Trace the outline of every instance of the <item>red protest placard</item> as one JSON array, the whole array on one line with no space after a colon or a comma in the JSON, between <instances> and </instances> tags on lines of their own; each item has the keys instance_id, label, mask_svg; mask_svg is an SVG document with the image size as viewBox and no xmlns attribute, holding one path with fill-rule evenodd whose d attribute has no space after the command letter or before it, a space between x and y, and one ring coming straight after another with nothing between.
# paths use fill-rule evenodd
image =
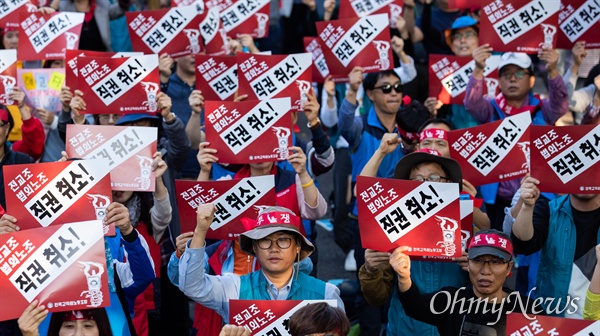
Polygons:
<instances>
[{"instance_id":1,"label":"red protest placard","mask_svg":"<svg viewBox=\"0 0 600 336\"><path fill-rule=\"evenodd\" d=\"M17 51L13 49L6 50L0 50L0 104L7 105L15 105L14 101L8 97L10 93L12 93L14 87L17 86L17 65L16 67L17 59Z\"/></svg>"},{"instance_id":2,"label":"red protest placard","mask_svg":"<svg viewBox=\"0 0 600 336\"><path fill-rule=\"evenodd\" d=\"M359 225L363 247L383 251L390 251L400 246L410 246L409 255L430 257L435 256L457 257L461 256L461 248L459 190L458 184L452 183L436 183L389 179L357 176L357 193Z\"/></svg>"},{"instance_id":3,"label":"red protest placard","mask_svg":"<svg viewBox=\"0 0 600 336\"><path fill-rule=\"evenodd\" d=\"M268 32L270 19L270 0L239 0L235 1L220 1L219 5L221 22L229 37L236 38L243 34L248 34L255 38L264 38L268 36ZM207 7L215 7L207 2ZM232 3L231 5L227 6L228 3Z\"/></svg>"},{"instance_id":4,"label":"red protest placard","mask_svg":"<svg viewBox=\"0 0 600 336\"><path fill-rule=\"evenodd\" d=\"M273 335L286 336L290 335L287 326L289 318L299 309L313 303L325 302L336 308L338 303L334 300L230 300L229 305L231 317L229 323L232 324L245 327L251 331L251 335Z\"/></svg>"},{"instance_id":5,"label":"red protest placard","mask_svg":"<svg viewBox=\"0 0 600 336\"><path fill-rule=\"evenodd\" d=\"M248 94L248 100L263 100L272 98L287 97L291 97L292 109L295 111L303 111L304 104L307 100L307 96L312 86L312 58L311 54L306 53L285 55L261 55L245 53L237 53L238 75L238 95Z\"/></svg>"},{"instance_id":6,"label":"red protest placard","mask_svg":"<svg viewBox=\"0 0 600 336\"><path fill-rule=\"evenodd\" d=\"M50 69L17 69L17 84L26 95L26 104L33 110L37 108L42 108L48 111L59 111L63 108L60 99L60 92L65 80L65 73L63 68L54 68Z\"/></svg>"},{"instance_id":7,"label":"red protest placard","mask_svg":"<svg viewBox=\"0 0 600 336\"><path fill-rule=\"evenodd\" d=\"M561 4L558 21L560 27L558 35L558 42L557 47L562 48L571 49L575 42L580 41L585 41L587 49L600 48L600 36L597 31L600 31L600 0L572 0Z\"/></svg>"},{"instance_id":8,"label":"red protest placard","mask_svg":"<svg viewBox=\"0 0 600 336\"><path fill-rule=\"evenodd\" d=\"M237 61L235 57L229 56L219 56L195 55L196 75L196 88L201 91L205 99L218 101L233 100L234 95L238 88L237 65Z\"/></svg>"},{"instance_id":9,"label":"red protest placard","mask_svg":"<svg viewBox=\"0 0 600 336\"><path fill-rule=\"evenodd\" d=\"M465 94L467 84L475 67L475 61L470 57L429 54L429 97L436 97L445 104L454 104L463 105ZM486 60L486 67L484 70L484 75L487 88L487 97L495 97L498 85L498 66L500 62L500 55L493 55Z\"/></svg>"},{"instance_id":10,"label":"red protest placard","mask_svg":"<svg viewBox=\"0 0 600 336\"><path fill-rule=\"evenodd\" d=\"M106 208L112 200L109 171L108 166L101 160L82 160L78 161L57 162L4 166L5 190L11 190L6 193L7 212L17 219L21 229L28 229L63 224L69 222L99 219L103 219L106 213ZM105 228L104 233L108 235L114 235L114 226Z\"/></svg>"},{"instance_id":11,"label":"red protest placard","mask_svg":"<svg viewBox=\"0 0 600 336\"><path fill-rule=\"evenodd\" d=\"M537 315L525 315L521 313L508 313L506 320L506 335L517 336L535 335L543 333L549 335L564 335L587 336L592 336L600 334L600 321L577 319L573 319L549 316ZM543 310L538 303L537 309L534 302L534 308L536 312Z\"/></svg>"},{"instance_id":12,"label":"red protest placard","mask_svg":"<svg viewBox=\"0 0 600 336\"><path fill-rule=\"evenodd\" d=\"M331 74L335 76L347 76L354 67L362 67L365 73L392 69L393 65L388 24L389 20L386 14L377 14L355 19L347 19L325 22L316 22L317 30L323 46L323 52Z\"/></svg>"},{"instance_id":13,"label":"red protest placard","mask_svg":"<svg viewBox=\"0 0 600 336\"><path fill-rule=\"evenodd\" d=\"M74 88L78 86L77 79L78 75L77 64L77 56L84 56L98 58L106 57L107 58L119 58L123 57L140 56L144 53L136 52L118 52L120 53L112 52L84 51L78 50L66 50L65 59L65 85L69 87Z\"/></svg>"},{"instance_id":14,"label":"red protest placard","mask_svg":"<svg viewBox=\"0 0 600 336\"><path fill-rule=\"evenodd\" d=\"M288 147L292 144L291 140L292 124L290 112L290 98L277 98L262 101L223 102L217 101L206 101L205 106L206 117L205 122L206 139L210 142L210 147L218 150L219 163L237 163L241 164L282 160L286 160L289 155Z\"/></svg>"},{"instance_id":15,"label":"red protest placard","mask_svg":"<svg viewBox=\"0 0 600 336\"><path fill-rule=\"evenodd\" d=\"M160 77L158 67L158 55L144 55L124 58L112 58L78 57L77 65L78 77L78 86L84 95L88 109L83 113L96 114L117 113L121 114L142 113L153 113L158 112L158 106L156 98L160 89Z\"/></svg>"},{"instance_id":16,"label":"red protest placard","mask_svg":"<svg viewBox=\"0 0 600 336\"><path fill-rule=\"evenodd\" d=\"M531 176L540 180L539 189L546 192L571 194L594 193L600 193L600 175L597 171L600 167L600 125L556 126L531 126Z\"/></svg>"},{"instance_id":17,"label":"red protest placard","mask_svg":"<svg viewBox=\"0 0 600 336\"><path fill-rule=\"evenodd\" d=\"M538 50L543 46L555 48L557 40L556 35L558 27L558 14L560 6L560 0L515 0L511 1L501 0L482 0L481 20L479 40L480 45L488 43L496 51L517 51L532 54L537 54Z\"/></svg>"},{"instance_id":18,"label":"red protest placard","mask_svg":"<svg viewBox=\"0 0 600 336\"><path fill-rule=\"evenodd\" d=\"M481 6L481 0L449 0L447 1L448 5L448 8L451 9L457 8L459 9L463 9L480 8Z\"/></svg>"},{"instance_id":19,"label":"red protest placard","mask_svg":"<svg viewBox=\"0 0 600 336\"><path fill-rule=\"evenodd\" d=\"M204 40L205 47L205 51L207 55L223 56L228 55L231 53L228 40L227 35L220 18L219 7L212 7L205 12L201 19L200 28L200 32Z\"/></svg>"},{"instance_id":20,"label":"red protest placard","mask_svg":"<svg viewBox=\"0 0 600 336\"><path fill-rule=\"evenodd\" d=\"M7 0L0 2L0 29L7 27L17 27L21 21L20 18L21 15L26 15L29 13L34 13L38 11L37 7L28 0Z\"/></svg>"},{"instance_id":21,"label":"red protest placard","mask_svg":"<svg viewBox=\"0 0 600 336\"><path fill-rule=\"evenodd\" d=\"M200 6L200 8L204 9L205 3L204 5L204 0L171 0L171 6L173 7L182 6L186 6L195 5Z\"/></svg>"},{"instance_id":22,"label":"red protest placard","mask_svg":"<svg viewBox=\"0 0 600 336\"><path fill-rule=\"evenodd\" d=\"M66 151L69 157L89 159L105 159L108 163L113 190L127 190L151 192L155 191L155 174L151 168L154 154L157 150L157 129L152 127L77 125L67 125L66 142Z\"/></svg>"},{"instance_id":23,"label":"red protest placard","mask_svg":"<svg viewBox=\"0 0 600 336\"><path fill-rule=\"evenodd\" d=\"M2 288L2 299L0 303L0 321L18 318L33 300L39 300L39 305L45 305L50 312L95 308L109 306L108 273L105 254L102 220L80 222L71 222L67 224L26 230L0 235L0 288Z\"/></svg>"},{"instance_id":24,"label":"red protest placard","mask_svg":"<svg viewBox=\"0 0 600 336\"><path fill-rule=\"evenodd\" d=\"M315 37L304 37L303 40L305 52L312 54L312 76L313 82L323 83L329 74L329 69L326 62L321 45L319 38Z\"/></svg>"},{"instance_id":25,"label":"red protest placard","mask_svg":"<svg viewBox=\"0 0 600 336\"><path fill-rule=\"evenodd\" d=\"M36 12L20 16L18 53L19 59L24 60L63 59L67 49L77 49L85 13L67 12L57 12L46 16Z\"/></svg>"},{"instance_id":26,"label":"red protest placard","mask_svg":"<svg viewBox=\"0 0 600 336\"><path fill-rule=\"evenodd\" d=\"M529 128L531 124L531 116L529 112L523 112L495 122L488 123L478 126L448 132L448 141L451 145L450 149L451 157L461 165L463 177L475 186L515 179L525 176L529 171Z\"/></svg>"},{"instance_id":27,"label":"red protest placard","mask_svg":"<svg viewBox=\"0 0 600 336\"><path fill-rule=\"evenodd\" d=\"M339 6L339 19L356 18L376 14L386 14L389 19L389 24L391 28L396 28L396 20L402 15L403 7L403 0L382 0L378 1L366 0L341 0Z\"/></svg>"},{"instance_id":28,"label":"red protest placard","mask_svg":"<svg viewBox=\"0 0 600 336\"><path fill-rule=\"evenodd\" d=\"M462 253L467 252L468 243L473 235L473 201L460 199L460 231L461 251ZM412 256L410 260L430 261L447 262L451 262L455 261L454 257L446 256L427 256L429 257Z\"/></svg>"},{"instance_id":29,"label":"red protest placard","mask_svg":"<svg viewBox=\"0 0 600 336\"><path fill-rule=\"evenodd\" d=\"M237 239L240 233L247 231L239 219L246 217L255 220L259 211L256 206L264 205L269 206L276 205L275 196L274 175L254 177L232 180L211 181L203 182L177 180L176 184L177 198L181 220L181 232L193 232L196 226L196 209L200 204L213 203L216 208L215 216L206 237L212 239Z\"/></svg>"},{"instance_id":30,"label":"red protest placard","mask_svg":"<svg viewBox=\"0 0 600 336\"><path fill-rule=\"evenodd\" d=\"M126 17L132 44L133 50L143 52L147 54L159 54L161 55L165 53L174 58L199 53L203 44L199 28L203 8L195 5L188 6L174 7L169 9L147 10L136 12L126 12Z\"/></svg>"}]
</instances>

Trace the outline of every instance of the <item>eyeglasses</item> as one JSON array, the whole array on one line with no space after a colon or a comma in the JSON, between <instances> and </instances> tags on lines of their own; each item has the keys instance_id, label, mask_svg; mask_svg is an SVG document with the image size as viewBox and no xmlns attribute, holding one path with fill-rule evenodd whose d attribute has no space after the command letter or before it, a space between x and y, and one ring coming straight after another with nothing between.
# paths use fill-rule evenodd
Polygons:
<instances>
[{"instance_id":1,"label":"eyeglasses","mask_svg":"<svg viewBox=\"0 0 600 336\"><path fill-rule=\"evenodd\" d=\"M387 84L377 87L372 88L375 89L381 89L384 94L389 94L392 90L392 89L397 93L402 93L403 91L403 85L399 83L393 85L389 84Z\"/></svg>"},{"instance_id":2,"label":"eyeglasses","mask_svg":"<svg viewBox=\"0 0 600 336\"><path fill-rule=\"evenodd\" d=\"M262 238L264 239L259 239L257 242L258 247L264 250L267 250L271 248L274 241L275 241L278 247L282 249L286 249L290 247L291 246L292 238L279 238L275 240L270 239L266 238Z\"/></svg>"},{"instance_id":3,"label":"eyeglasses","mask_svg":"<svg viewBox=\"0 0 600 336\"><path fill-rule=\"evenodd\" d=\"M478 268L482 268L485 264L489 264L492 269L499 269L504 268L504 267L509 261L497 258L494 258L486 260L482 258L476 257L478 258L469 259L469 260L472 264Z\"/></svg>"},{"instance_id":4,"label":"eyeglasses","mask_svg":"<svg viewBox=\"0 0 600 336\"><path fill-rule=\"evenodd\" d=\"M510 80L513 76L514 75L516 79L523 79L526 75L530 75L530 73L528 71L524 70L519 70L515 72L510 72L506 71L501 73L500 76L502 78L506 80Z\"/></svg>"},{"instance_id":5,"label":"eyeglasses","mask_svg":"<svg viewBox=\"0 0 600 336\"><path fill-rule=\"evenodd\" d=\"M467 39L479 36L478 35L476 32L472 31L467 31L463 33L458 33L452 34L452 40L455 41L461 40L464 36L465 39Z\"/></svg>"},{"instance_id":6,"label":"eyeglasses","mask_svg":"<svg viewBox=\"0 0 600 336\"><path fill-rule=\"evenodd\" d=\"M118 119L122 116L119 114L103 114L99 115L99 120L103 121L104 122L108 122L111 118L114 122L118 121Z\"/></svg>"},{"instance_id":7,"label":"eyeglasses","mask_svg":"<svg viewBox=\"0 0 600 336\"><path fill-rule=\"evenodd\" d=\"M421 182L425 181L434 182L438 182L442 179L447 180L449 180L449 178L435 174L432 174L427 177L425 177L421 175L417 175L413 178L411 180L415 181L419 181Z\"/></svg>"}]
</instances>

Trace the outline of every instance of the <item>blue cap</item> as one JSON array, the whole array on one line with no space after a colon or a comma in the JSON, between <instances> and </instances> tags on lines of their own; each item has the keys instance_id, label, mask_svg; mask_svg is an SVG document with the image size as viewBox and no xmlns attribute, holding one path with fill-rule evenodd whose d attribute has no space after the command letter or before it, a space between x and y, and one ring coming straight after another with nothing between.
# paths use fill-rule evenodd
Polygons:
<instances>
[{"instance_id":1,"label":"blue cap","mask_svg":"<svg viewBox=\"0 0 600 336\"><path fill-rule=\"evenodd\" d=\"M454 30L470 27L476 27L479 23L476 19L470 16L466 15L467 16L462 16L457 18L453 23L451 27L451 28L445 30L444 32L447 45L450 46L452 45L451 35Z\"/></svg>"},{"instance_id":2,"label":"blue cap","mask_svg":"<svg viewBox=\"0 0 600 336\"><path fill-rule=\"evenodd\" d=\"M474 26L479 23L478 22L478 21L472 17L467 15L468 16L462 16L456 19L453 23L451 27L451 30L464 28Z\"/></svg>"},{"instance_id":3,"label":"blue cap","mask_svg":"<svg viewBox=\"0 0 600 336\"><path fill-rule=\"evenodd\" d=\"M160 119L160 118L152 114L149 114L141 113L139 114L126 114L119 118L115 125L122 125L122 124L134 122L145 119L157 120Z\"/></svg>"}]
</instances>

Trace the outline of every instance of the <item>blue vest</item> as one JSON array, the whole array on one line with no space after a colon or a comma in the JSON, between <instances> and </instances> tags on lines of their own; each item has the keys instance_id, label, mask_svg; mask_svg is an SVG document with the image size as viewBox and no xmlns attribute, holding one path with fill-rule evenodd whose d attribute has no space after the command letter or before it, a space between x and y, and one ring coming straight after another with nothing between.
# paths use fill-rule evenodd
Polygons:
<instances>
[{"instance_id":1,"label":"blue vest","mask_svg":"<svg viewBox=\"0 0 600 336\"><path fill-rule=\"evenodd\" d=\"M288 295L287 300L321 300L325 299L325 287L326 283L313 277L300 272L295 272L293 276L292 286ZM269 284L262 271L259 270L240 277L240 288L239 299L244 300L272 300L267 288Z\"/></svg>"},{"instance_id":2,"label":"blue vest","mask_svg":"<svg viewBox=\"0 0 600 336\"><path fill-rule=\"evenodd\" d=\"M541 260L537 276L536 289L535 297L554 298L551 308L554 308L553 315L557 315L555 312L558 301L560 298L560 309L564 308L572 275L573 263L575 252L577 235L569 195L565 195L549 202L550 214L550 219L548 231L548 237L541 251ZM600 243L600 229L597 235L597 243ZM545 299L543 305L546 309L548 303Z\"/></svg>"},{"instance_id":3,"label":"blue vest","mask_svg":"<svg viewBox=\"0 0 600 336\"><path fill-rule=\"evenodd\" d=\"M421 293L431 293L436 291L445 286L460 287L467 286L469 283L468 273L464 271L454 262L440 262L418 261L411 261L411 277ZM392 295L388 315L387 336L413 335L424 336L437 336L439 333L436 327L431 325L411 318L407 316L398 297L396 282L394 280L394 291Z\"/></svg>"},{"instance_id":4,"label":"blue vest","mask_svg":"<svg viewBox=\"0 0 600 336\"><path fill-rule=\"evenodd\" d=\"M491 204L495 204L495 202L499 186L498 182L494 183L488 184L480 186L480 191L485 203ZM541 108L541 101L533 95L533 94L530 90L529 97L529 102L530 106L540 106L540 107L536 109L532 116L532 125L547 125L542 112ZM503 119L507 116L505 114L502 110L497 104L495 100L492 100L491 103L494 108L494 111L491 122Z\"/></svg>"}]
</instances>

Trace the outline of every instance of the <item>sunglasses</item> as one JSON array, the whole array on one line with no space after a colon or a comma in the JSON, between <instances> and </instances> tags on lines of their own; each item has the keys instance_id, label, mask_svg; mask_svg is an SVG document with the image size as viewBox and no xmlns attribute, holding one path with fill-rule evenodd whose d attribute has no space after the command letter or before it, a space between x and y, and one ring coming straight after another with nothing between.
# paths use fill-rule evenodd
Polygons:
<instances>
[{"instance_id":1,"label":"sunglasses","mask_svg":"<svg viewBox=\"0 0 600 336\"><path fill-rule=\"evenodd\" d=\"M403 91L403 85L399 83L394 85L388 84L377 87L372 88L375 89L381 89L384 94L389 94L392 90L392 89L397 93L402 93Z\"/></svg>"}]
</instances>

